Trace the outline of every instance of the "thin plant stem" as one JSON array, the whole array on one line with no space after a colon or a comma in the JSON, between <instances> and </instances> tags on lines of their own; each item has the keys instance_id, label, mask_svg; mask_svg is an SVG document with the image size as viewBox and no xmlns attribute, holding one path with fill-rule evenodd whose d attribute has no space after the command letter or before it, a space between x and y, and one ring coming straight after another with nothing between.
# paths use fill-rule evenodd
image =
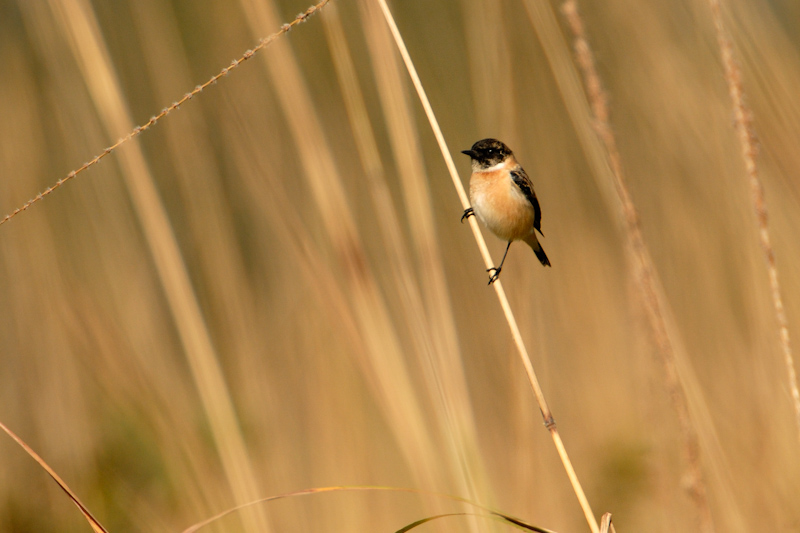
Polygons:
<instances>
[{"instance_id":1,"label":"thin plant stem","mask_svg":"<svg viewBox=\"0 0 800 533\"><path fill-rule=\"evenodd\" d=\"M615 190L619 198L623 216L626 239L640 298L665 372L665 382L677 416L684 444L684 451L687 463L689 492L699 512L700 531L707 533L715 530L707 495L707 490L701 464L699 438L690 414L686 392L679 377L677 356L665 319L661 292L658 286L656 270L642 234L640 220L627 186L615 137L609 121L608 97L596 68L593 53L587 39L584 25L575 0L567 0L561 6L574 39L574 46L577 62L583 75L596 131L606 150Z\"/></svg>"},{"instance_id":2,"label":"thin plant stem","mask_svg":"<svg viewBox=\"0 0 800 533\"><path fill-rule=\"evenodd\" d=\"M421 263L421 268L415 269L409 247L389 244L404 242L399 233L403 225L393 204L364 99L356 79L355 66L345 39L344 30L334 5L323 19L348 113L374 202L376 218L388 250L392 253L389 263L393 271L392 277L398 287L397 294L414 333L408 337L414 342L422 364L426 386L439 401L434 402L439 427L447 437L447 454L458 488L473 499L485 501L488 497L485 470L477 445L478 439L452 311L446 288L444 269L435 235L430 194L419 149L418 132L412 123L414 99L409 98L404 82L405 70L395 52L395 44L378 7L370 2L360 2L362 23L380 100L402 184L415 255ZM414 272L425 272L419 281L414 279ZM472 531L480 529L470 521Z\"/></svg>"},{"instance_id":3,"label":"thin plant stem","mask_svg":"<svg viewBox=\"0 0 800 533\"><path fill-rule=\"evenodd\" d=\"M549 431L587 521L593 533L599 533L599 526L573 467L556 426L554 418L545 399L513 313L501 283L498 279L493 285L507 321L521 361L542 414L546 427ZM377 0L389 26L403 60L411 78L441 151L455 188L464 209L470 207L470 203L439 125L425 91L403 39L385 0ZM485 242L474 217L470 217L469 223L487 268L494 265Z\"/></svg>"},{"instance_id":4,"label":"thin plant stem","mask_svg":"<svg viewBox=\"0 0 800 533\"><path fill-rule=\"evenodd\" d=\"M788 383L792 397L798 431L798 436L800 440L800 393L790 340L787 318L783 302L774 253L768 226L768 216L763 187L756 162L757 150L756 136L752 126L752 113L746 103L740 70L734 56L732 44L727 34L721 11L720 0L709 0L713 20L725 72L725 76L733 106L735 127L741 147L741 151L751 191L752 202L758 229L760 243L765 257L774 309L786 368Z\"/></svg>"},{"instance_id":5,"label":"thin plant stem","mask_svg":"<svg viewBox=\"0 0 800 533\"><path fill-rule=\"evenodd\" d=\"M393 321L389 301L379 287L379 281L370 265L362 232L348 198L345 174L338 170L334 145L330 142L299 63L291 49L265 57L263 67L271 79L280 80L275 86L276 102L283 111L288 128L286 134L292 141L298 153L302 170L301 177L309 192L304 201L314 206L328 240L334 263L338 266L344 291L366 349L357 360L358 366L373 387L373 393L388 422L394 437L418 484L425 486L443 486L447 465L441 463L423 403L417 393L411 363L406 356L397 322ZM253 33L277 23L279 15L274 2L264 2L260 0L239 0ZM309 246L315 239L306 239ZM281 187L286 186L285 180L281 180Z\"/></svg>"},{"instance_id":6,"label":"thin plant stem","mask_svg":"<svg viewBox=\"0 0 800 533\"><path fill-rule=\"evenodd\" d=\"M259 482L255 476L235 406L214 345L169 219L160 198L140 147L134 143L130 150L120 152L120 163L133 206L139 220L162 288L212 435L225 476L234 498L239 501L249 500L257 494ZM108 132L131 131L117 146L133 138L186 101L251 57L255 51L250 50L203 85L199 86L153 118L143 127L134 127L128 110L91 8L83 0L52 0L52 8L62 19L62 25L67 31L68 42L86 80L89 91ZM284 24L278 32L262 40L256 50L262 49L314 13L329 0L324 0L296 18L292 24ZM270 531L269 520L258 510L242 515L243 523L247 531ZM113 151L113 146L81 168L85 170ZM36 198L40 199L79 172L75 172Z\"/></svg>"},{"instance_id":7,"label":"thin plant stem","mask_svg":"<svg viewBox=\"0 0 800 533\"><path fill-rule=\"evenodd\" d=\"M210 85L214 85L220 78L228 75L231 71L279 38L290 31L293 27L305 21L327 4L331 0L322 0L296 17L293 21L282 25L278 31L260 40L256 47L247 51L240 57L204 83L196 86L193 90L183 95L183 97L163 109L157 114L153 116L145 123L136 127L126 135L78 168L72 171L49 187L0 219L0 226L53 192L65 183L97 163L122 145L154 126L161 119L187 102Z\"/></svg>"},{"instance_id":8,"label":"thin plant stem","mask_svg":"<svg viewBox=\"0 0 800 533\"><path fill-rule=\"evenodd\" d=\"M0 421L0 429L8 435L33 459L50 475L57 484L67 495L79 509L96 533L108 533L108 530L104 528L58 474L46 463L38 453L34 451L31 447L4 424Z\"/></svg>"},{"instance_id":9,"label":"thin plant stem","mask_svg":"<svg viewBox=\"0 0 800 533\"><path fill-rule=\"evenodd\" d=\"M612 516L611 513L605 513L601 519L601 533L616 533L612 520Z\"/></svg>"}]
</instances>

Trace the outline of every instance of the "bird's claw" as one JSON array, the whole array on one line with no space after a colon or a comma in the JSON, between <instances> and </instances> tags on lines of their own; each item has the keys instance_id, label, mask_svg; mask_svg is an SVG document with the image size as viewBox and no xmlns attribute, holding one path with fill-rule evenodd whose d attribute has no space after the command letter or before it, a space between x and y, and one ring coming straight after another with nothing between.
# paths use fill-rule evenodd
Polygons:
<instances>
[{"instance_id":1,"label":"bird's claw","mask_svg":"<svg viewBox=\"0 0 800 533\"><path fill-rule=\"evenodd\" d=\"M464 220L469 218L470 216L474 216L474 210L471 206L470 208L466 209L463 214L461 218L461 219L462 224Z\"/></svg>"},{"instance_id":2,"label":"bird's claw","mask_svg":"<svg viewBox=\"0 0 800 533\"><path fill-rule=\"evenodd\" d=\"M499 277L502 268L498 268L494 267L486 270L487 272L491 273L490 275L490 279L488 283L488 285L490 285L494 283Z\"/></svg>"}]
</instances>

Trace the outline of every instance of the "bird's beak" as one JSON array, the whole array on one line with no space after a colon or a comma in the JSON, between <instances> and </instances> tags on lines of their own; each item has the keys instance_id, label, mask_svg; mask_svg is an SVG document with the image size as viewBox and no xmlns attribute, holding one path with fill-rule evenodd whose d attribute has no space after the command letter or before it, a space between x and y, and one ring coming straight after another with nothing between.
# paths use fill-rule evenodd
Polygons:
<instances>
[{"instance_id":1,"label":"bird's beak","mask_svg":"<svg viewBox=\"0 0 800 533\"><path fill-rule=\"evenodd\" d=\"M460 153L462 153L469 156L474 159L477 157L477 153L475 151L471 150L465 150Z\"/></svg>"}]
</instances>

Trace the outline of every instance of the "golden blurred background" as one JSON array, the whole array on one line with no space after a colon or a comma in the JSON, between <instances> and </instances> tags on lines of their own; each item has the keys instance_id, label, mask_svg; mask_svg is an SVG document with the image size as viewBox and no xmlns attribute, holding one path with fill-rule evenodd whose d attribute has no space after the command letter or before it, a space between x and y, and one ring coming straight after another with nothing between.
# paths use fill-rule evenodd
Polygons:
<instances>
[{"instance_id":1,"label":"golden blurred background","mask_svg":"<svg viewBox=\"0 0 800 533\"><path fill-rule=\"evenodd\" d=\"M588 530L535 403L492 289L435 141L374 0L332 0L331 4L137 137L0 228L0 418L48 461L110 532L178 531L239 503L310 487L365 485L409 487L464 496L560 533ZM573 69L569 37L558 3L545 0L394 0L392 8L464 180L470 164L459 152L485 136L505 140L532 177L543 209L543 245L554 267L543 270L526 246L513 245L502 278L562 436L595 512L612 512L617 531L697 531L698 509L687 494L685 453L660 363L638 304L620 221L582 136L590 126L556 74ZM687 390L716 531L800 531L800 447L765 267L709 7L705 0L580 2L609 101L623 165L674 324L683 386ZM8 214L224 68L309 5L310 0L170 1L0 0L0 210ZM792 0L734 1L723 12L734 43L760 143L759 167L766 191L772 239L794 346L800 346L800 178L800 4ZM208 531L392 531L431 514L470 510L444 498L391 492L342 492L265 503L219 520ZM56 485L10 438L0 438L0 532L87 531L88 525ZM419 531L510 530L486 520L451 517L420 526ZM534 13L550 13L560 26L543 34ZM505 244L487 234L493 257L501 255Z\"/></svg>"}]
</instances>

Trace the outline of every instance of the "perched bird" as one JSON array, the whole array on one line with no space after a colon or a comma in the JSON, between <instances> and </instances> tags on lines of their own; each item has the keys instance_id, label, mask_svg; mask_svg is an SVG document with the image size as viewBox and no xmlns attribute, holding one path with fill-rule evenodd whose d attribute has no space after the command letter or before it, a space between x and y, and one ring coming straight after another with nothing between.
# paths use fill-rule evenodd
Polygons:
<instances>
[{"instance_id":1,"label":"perched bird","mask_svg":"<svg viewBox=\"0 0 800 533\"><path fill-rule=\"evenodd\" d=\"M550 266L550 262L539 242L535 232L541 233L541 209L529 177L517 161L512 152L504 143L494 139L484 139L475 143L471 148L461 152L471 157L472 173L470 180L470 199L473 206L464 211L462 220L476 214L484 225L500 238L509 242L499 266L487 270L490 274L489 285L497 280L511 244L514 240L523 240L530 246L543 266Z\"/></svg>"}]
</instances>

